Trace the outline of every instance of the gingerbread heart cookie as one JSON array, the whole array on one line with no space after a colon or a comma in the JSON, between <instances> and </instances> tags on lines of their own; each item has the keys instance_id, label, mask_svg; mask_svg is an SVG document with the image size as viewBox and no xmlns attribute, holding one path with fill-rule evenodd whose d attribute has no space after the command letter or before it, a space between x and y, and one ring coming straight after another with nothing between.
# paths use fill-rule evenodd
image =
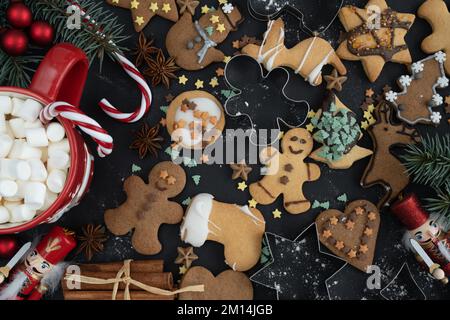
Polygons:
<instances>
[{"instance_id":1,"label":"gingerbread heart cookie","mask_svg":"<svg viewBox=\"0 0 450 320\"><path fill-rule=\"evenodd\" d=\"M127 201L115 209L107 209L104 216L105 223L110 232L116 235L124 235L134 229L134 233L132 237L132 244L136 251L142 254L151 255L161 252L161 245L158 239L158 231L161 224L175 224L181 222L183 215L183 208L179 204L168 199L176 196L183 190L186 182L186 175L182 167L169 161L165 161L159 163L152 168L149 175L149 183L145 184L141 178L136 176L132 176L126 179L124 183L124 190L127 195Z\"/></svg>"},{"instance_id":2,"label":"gingerbread heart cookie","mask_svg":"<svg viewBox=\"0 0 450 320\"><path fill-rule=\"evenodd\" d=\"M367 268L373 262L375 246L380 223L380 217L379 212L376 206L367 200L357 200L348 204L344 212L334 209L323 211L316 219L316 223L320 242L328 248L331 252L340 257L355 267L365 272Z\"/></svg>"},{"instance_id":3,"label":"gingerbread heart cookie","mask_svg":"<svg viewBox=\"0 0 450 320\"><path fill-rule=\"evenodd\" d=\"M251 282L244 273L230 270L226 270L215 277L210 271L203 267L192 267L187 272L182 279L180 286L181 288L193 285L204 285L204 292L184 292L179 294L179 300L253 300L253 288Z\"/></svg>"}]
</instances>

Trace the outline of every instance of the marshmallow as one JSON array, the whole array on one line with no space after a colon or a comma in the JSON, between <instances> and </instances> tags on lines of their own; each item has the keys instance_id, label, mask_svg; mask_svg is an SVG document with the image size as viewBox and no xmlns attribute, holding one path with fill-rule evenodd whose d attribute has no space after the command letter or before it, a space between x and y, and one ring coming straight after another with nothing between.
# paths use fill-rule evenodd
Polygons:
<instances>
[{"instance_id":1,"label":"marshmallow","mask_svg":"<svg viewBox=\"0 0 450 320\"><path fill-rule=\"evenodd\" d=\"M39 119L32 122L26 121L25 120L24 125L25 129L36 128L42 128L44 127L41 121Z\"/></svg>"},{"instance_id":2,"label":"marshmallow","mask_svg":"<svg viewBox=\"0 0 450 320\"><path fill-rule=\"evenodd\" d=\"M57 194L52 192L47 189L44 205L39 209L39 213L40 212L47 210L56 200L58 196Z\"/></svg>"},{"instance_id":3,"label":"marshmallow","mask_svg":"<svg viewBox=\"0 0 450 320\"><path fill-rule=\"evenodd\" d=\"M11 149L13 144L13 140L9 135L5 134L0 134L0 156L1 158L5 158L9 153Z\"/></svg>"},{"instance_id":4,"label":"marshmallow","mask_svg":"<svg viewBox=\"0 0 450 320\"><path fill-rule=\"evenodd\" d=\"M31 168L29 164L23 160L9 159L0 159L0 177L2 178L16 180L16 179L20 180L24 180L24 181L29 179L31 175Z\"/></svg>"},{"instance_id":5,"label":"marshmallow","mask_svg":"<svg viewBox=\"0 0 450 320\"><path fill-rule=\"evenodd\" d=\"M24 138L26 135L24 124L24 120L20 118L14 118L10 120L9 121L9 125L13 134L15 138Z\"/></svg>"},{"instance_id":6,"label":"marshmallow","mask_svg":"<svg viewBox=\"0 0 450 320\"><path fill-rule=\"evenodd\" d=\"M45 184L38 182L27 182L24 186L24 202L29 208L33 210L37 210L39 209L44 205L45 201L47 188Z\"/></svg>"},{"instance_id":7,"label":"marshmallow","mask_svg":"<svg viewBox=\"0 0 450 320\"><path fill-rule=\"evenodd\" d=\"M10 214L7 208L3 206L0 206L0 224L3 224L9 222L10 218Z\"/></svg>"},{"instance_id":8,"label":"marshmallow","mask_svg":"<svg viewBox=\"0 0 450 320\"><path fill-rule=\"evenodd\" d=\"M46 132L45 128L28 128L30 129L25 129L26 139L28 144L33 147L43 147L48 146L48 141Z\"/></svg>"},{"instance_id":9,"label":"marshmallow","mask_svg":"<svg viewBox=\"0 0 450 320\"><path fill-rule=\"evenodd\" d=\"M35 100L31 99L27 99L23 104L22 107L18 108L18 112L12 115L14 115L19 117L26 121L31 122L32 122L38 119L40 112L43 108L43 107L40 103Z\"/></svg>"},{"instance_id":10,"label":"marshmallow","mask_svg":"<svg viewBox=\"0 0 450 320\"><path fill-rule=\"evenodd\" d=\"M7 133L8 131L7 123L5 117L5 115L1 113L0 114L0 132L3 133Z\"/></svg>"},{"instance_id":11,"label":"marshmallow","mask_svg":"<svg viewBox=\"0 0 450 320\"><path fill-rule=\"evenodd\" d=\"M8 96L0 96L0 113L5 114L10 114L12 111L12 102L10 97Z\"/></svg>"},{"instance_id":12,"label":"marshmallow","mask_svg":"<svg viewBox=\"0 0 450 320\"><path fill-rule=\"evenodd\" d=\"M38 148L29 146L23 139L18 139L14 141L14 142L10 152L8 155L9 158L14 159L40 159L42 155L42 151Z\"/></svg>"},{"instance_id":13,"label":"marshmallow","mask_svg":"<svg viewBox=\"0 0 450 320\"><path fill-rule=\"evenodd\" d=\"M70 152L70 147L69 142L67 138L64 139L58 142L50 143L48 147L48 154L50 157L54 150L60 150L64 151L68 153Z\"/></svg>"},{"instance_id":14,"label":"marshmallow","mask_svg":"<svg viewBox=\"0 0 450 320\"><path fill-rule=\"evenodd\" d=\"M31 168L31 175L30 179L31 181L44 182L46 181L48 174L46 168L44 164L41 160L37 159L28 159L27 161Z\"/></svg>"},{"instance_id":15,"label":"marshmallow","mask_svg":"<svg viewBox=\"0 0 450 320\"><path fill-rule=\"evenodd\" d=\"M51 192L58 193L60 193L63 189L65 184L66 178L66 174L64 171L57 169L53 169L48 175L47 181L46 182L47 186Z\"/></svg>"},{"instance_id":16,"label":"marshmallow","mask_svg":"<svg viewBox=\"0 0 450 320\"><path fill-rule=\"evenodd\" d=\"M6 180L0 180L0 195L3 197L12 197L16 195L18 191L18 186L16 182L12 180L8 180L4 179Z\"/></svg>"},{"instance_id":17,"label":"marshmallow","mask_svg":"<svg viewBox=\"0 0 450 320\"><path fill-rule=\"evenodd\" d=\"M19 117L19 115L23 106L24 102L22 99L13 97L12 100L12 110L11 114L16 117Z\"/></svg>"},{"instance_id":18,"label":"marshmallow","mask_svg":"<svg viewBox=\"0 0 450 320\"><path fill-rule=\"evenodd\" d=\"M50 140L52 142L58 142L62 140L65 136L65 132L64 128L60 123L56 122L51 122L47 127L46 131L48 140Z\"/></svg>"},{"instance_id":19,"label":"marshmallow","mask_svg":"<svg viewBox=\"0 0 450 320\"><path fill-rule=\"evenodd\" d=\"M46 162L47 162L48 158L48 149L47 147L43 147L38 149L42 150L41 151L41 158L40 156L41 161Z\"/></svg>"},{"instance_id":20,"label":"marshmallow","mask_svg":"<svg viewBox=\"0 0 450 320\"><path fill-rule=\"evenodd\" d=\"M61 150L54 150L47 160L47 168L50 172L53 169L66 169L68 168L70 163L70 159L69 154Z\"/></svg>"},{"instance_id":21,"label":"marshmallow","mask_svg":"<svg viewBox=\"0 0 450 320\"><path fill-rule=\"evenodd\" d=\"M15 206L14 205L10 211L11 215L10 220L10 222L22 222L31 220L35 215L36 211L30 208L28 205L24 204L20 204L20 205Z\"/></svg>"}]
</instances>

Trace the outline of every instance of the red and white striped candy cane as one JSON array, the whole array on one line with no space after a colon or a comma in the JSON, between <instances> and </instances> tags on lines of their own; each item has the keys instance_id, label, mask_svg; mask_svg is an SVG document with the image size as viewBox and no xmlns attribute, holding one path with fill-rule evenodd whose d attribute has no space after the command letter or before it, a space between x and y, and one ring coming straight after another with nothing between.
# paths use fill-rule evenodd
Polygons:
<instances>
[{"instance_id":1,"label":"red and white striped candy cane","mask_svg":"<svg viewBox=\"0 0 450 320\"><path fill-rule=\"evenodd\" d=\"M134 112L130 113L123 113L116 108L106 99L102 99L99 103L99 105L105 113L109 115L109 116L122 122L129 123L135 122L141 119L149 110L150 106L152 102L152 94L150 89L144 78L137 68L126 58L118 53L115 53L116 58L119 63L128 75L134 80L135 80L141 92L142 96L140 105Z\"/></svg>"},{"instance_id":2,"label":"red and white striped candy cane","mask_svg":"<svg viewBox=\"0 0 450 320\"><path fill-rule=\"evenodd\" d=\"M125 71L137 84L141 92L141 104L133 113L123 113L115 107L105 98L100 101L99 105L107 115L122 122L129 123L135 122L139 120L149 111L152 101L152 93L143 76L135 66L117 50L114 54L115 58ZM67 0L68 4L74 6L80 10L80 14L83 16L83 20L89 27L94 28L94 26L98 26L97 22L90 17L77 1L73 0ZM106 39L106 35L101 30L97 30L97 34ZM115 47L115 43L111 40L108 41Z\"/></svg>"},{"instance_id":3,"label":"red and white striped candy cane","mask_svg":"<svg viewBox=\"0 0 450 320\"><path fill-rule=\"evenodd\" d=\"M57 116L59 116L68 120L80 128L84 132L92 137L92 138L98 145L97 150L100 157L103 157L110 154L113 148L113 138L109 135L107 131L102 128L99 123L86 115L78 108L65 102L55 102L46 106L40 113L40 119L43 123L47 123Z\"/></svg>"}]
</instances>

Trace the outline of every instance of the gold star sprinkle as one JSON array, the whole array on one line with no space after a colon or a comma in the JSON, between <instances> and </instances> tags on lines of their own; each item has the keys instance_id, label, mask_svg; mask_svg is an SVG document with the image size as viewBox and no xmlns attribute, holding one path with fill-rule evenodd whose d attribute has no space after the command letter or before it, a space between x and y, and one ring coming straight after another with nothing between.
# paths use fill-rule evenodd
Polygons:
<instances>
[{"instance_id":1,"label":"gold star sprinkle","mask_svg":"<svg viewBox=\"0 0 450 320\"><path fill-rule=\"evenodd\" d=\"M169 13L167 12L171 11L171 7L169 3L164 3L162 8L162 12L163 10L165 13Z\"/></svg>"},{"instance_id":2,"label":"gold star sprinkle","mask_svg":"<svg viewBox=\"0 0 450 320\"><path fill-rule=\"evenodd\" d=\"M376 123L376 121L374 117L372 117L369 119L368 120L369 125L372 125Z\"/></svg>"},{"instance_id":3,"label":"gold star sprinkle","mask_svg":"<svg viewBox=\"0 0 450 320\"><path fill-rule=\"evenodd\" d=\"M367 130L369 126L368 122L366 121L362 121L360 126L361 126L362 129Z\"/></svg>"},{"instance_id":4,"label":"gold star sprinkle","mask_svg":"<svg viewBox=\"0 0 450 320\"><path fill-rule=\"evenodd\" d=\"M376 214L374 212L370 212L368 215L368 219L371 221L375 220L376 218Z\"/></svg>"},{"instance_id":5,"label":"gold star sprinkle","mask_svg":"<svg viewBox=\"0 0 450 320\"><path fill-rule=\"evenodd\" d=\"M312 110L310 110L307 114L307 118L313 118L316 114L316 112Z\"/></svg>"},{"instance_id":6,"label":"gold star sprinkle","mask_svg":"<svg viewBox=\"0 0 450 320\"><path fill-rule=\"evenodd\" d=\"M159 8L159 7L157 2L152 2L149 8L152 12L156 12Z\"/></svg>"},{"instance_id":7,"label":"gold star sprinkle","mask_svg":"<svg viewBox=\"0 0 450 320\"><path fill-rule=\"evenodd\" d=\"M348 257L351 258L355 258L356 256L356 251L353 249L351 249L347 254Z\"/></svg>"},{"instance_id":8,"label":"gold star sprinkle","mask_svg":"<svg viewBox=\"0 0 450 320\"><path fill-rule=\"evenodd\" d=\"M330 224L333 225L337 225L338 221L338 219L337 218L333 216L333 217L330 218Z\"/></svg>"},{"instance_id":9,"label":"gold star sprinkle","mask_svg":"<svg viewBox=\"0 0 450 320\"><path fill-rule=\"evenodd\" d=\"M345 225L348 230L352 230L355 224L352 220L348 220L345 224Z\"/></svg>"},{"instance_id":10,"label":"gold star sprinkle","mask_svg":"<svg viewBox=\"0 0 450 320\"><path fill-rule=\"evenodd\" d=\"M339 250L343 249L345 246L343 241L337 241L335 245L335 247Z\"/></svg>"},{"instance_id":11,"label":"gold star sprinkle","mask_svg":"<svg viewBox=\"0 0 450 320\"><path fill-rule=\"evenodd\" d=\"M133 0L132 2L131 0L130 7L132 9L138 9L139 3L137 0Z\"/></svg>"},{"instance_id":12,"label":"gold star sprinkle","mask_svg":"<svg viewBox=\"0 0 450 320\"><path fill-rule=\"evenodd\" d=\"M368 111L364 111L364 113L363 117L368 120L372 117L372 114Z\"/></svg>"},{"instance_id":13,"label":"gold star sprinkle","mask_svg":"<svg viewBox=\"0 0 450 320\"><path fill-rule=\"evenodd\" d=\"M218 24L216 30L220 32L221 33L223 33L226 29L224 24Z\"/></svg>"},{"instance_id":14,"label":"gold star sprinkle","mask_svg":"<svg viewBox=\"0 0 450 320\"><path fill-rule=\"evenodd\" d=\"M228 0L219 0L219 4L222 5L229 3L228 2Z\"/></svg>"},{"instance_id":15,"label":"gold star sprinkle","mask_svg":"<svg viewBox=\"0 0 450 320\"><path fill-rule=\"evenodd\" d=\"M168 173L167 170L162 170L160 173L160 178L162 179L166 179L168 177Z\"/></svg>"},{"instance_id":16,"label":"gold star sprinkle","mask_svg":"<svg viewBox=\"0 0 450 320\"><path fill-rule=\"evenodd\" d=\"M143 24L144 24L144 18L141 16L137 16L134 22L140 26Z\"/></svg>"},{"instance_id":17,"label":"gold star sprinkle","mask_svg":"<svg viewBox=\"0 0 450 320\"><path fill-rule=\"evenodd\" d=\"M254 199L252 199L248 201L249 206L252 208L256 208L257 203L258 204L256 200Z\"/></svg>"},{"instance_id":18,"label":"gold star sprinkle","mask_svg":"<svg viewBox=\"0 0 450 320\"><path fill-rule=\"evenodd\" d=\"M362 207L357 207L355 210L356 215L360 215L364 214L364 208Z\"/></svg>"},{"instance_id":19,"label":"gold star sprinkle","mask_svg":"<svg viewBox=\"0 0 450 320\"><path fill-rule=\"evenodd\" d=\"M330 230L326 229L325 229L322 234L322 236L326 239L327 239L332 236L332 232Z\"/></svg>"},{"instance_id":20,"label":"gold star sprinkle","mask_svg":"<svg viewBox=\"0 0 450 320\"><path fill-rule=\"evenodd\" d=\"M209 20L213 23L218 23L219 21L219 16L215 15L212 15Z\"/></svg>"},{"instance_id":21,"label":"gold star sprinkle","mask_svg":"<svg viewBox=\"0 0 450 320\"><path fill-rule=\"evenodd\" d=\"M360 245L359 250L359 252L364 253L366 253L368 250L368 246L364 244L365 245Z\"/></svg>"},{"instance_id":22,"label":"gold star sprinkle","mask_svg":"<svg viewBox=\"0 0 450 320\"><path fill-rule=\"evenodd\" d=\"M183 265L179 267L179 274L181 274L181 275L186 273L187 269L185 265Z\"/></svg>"},{"instance_id":23,"label":"gold star sprinkle","mask_svg":"<svg viewBox=\"0 0 450 320\"><path fill-rule=\"evenodd\" d=\"M166 127L167 123L166 119L165 118L161 118L159 122L161 125L161 126Z\"/></svg>"},{"instance_id":24,"label":"gold star sprinkle","mask_svg":"<svg viewBox=\"0 0 450 320\"><path fill-rule=\"evenodd\" d=\"M375 106L373 104L369 104L371 105L368 105L367 110L368 111L371 113L373 113L374 109L375 111Z\"/></svg>"},{"instance_id":25,"label":"gold star sprinkle","mask_svg":"<svg viewBox=\"0 0 450 320\"><path fill-rule=\"evenodd\" d=\"M179 84L186 85L186 84L188 80L188 79L183 73L183 75L178 77L179 83Z\"/></svg>"},{"instance_id":26,"label":"gold star sprinkle","mask_svg":"<svg viewBox=\"0 0 450 320\"><path fill-rule=\"evenodd\" d=\"M371 229L372 228L366 227L364 231L364 234L367 236L371 236L373 234L373 230Z\"/></svg>"},{"instance_id":27,"label":"gold star sprinkle","mask_svg":"<svg viewBox=\"0 0 450 320\"><path fill-rule=\"evenodd\" d=\"M313 132L314 130L314 125L310 123L307 125L306 124L306 128L308 132Z\"/></svg>"},{"instance_id":28,"label":"gold star sprinkle","mask_svg":"<svg viewBox=\"0 0 450 320\"><path fill-rule=\"evenodd\" d=\"M209 83L209 85L213 88L214 88L219 85L217 77L212 77Z\"/></svg>"},{"instance_id":29,"label":"gold star sprinkle","mask_svg":"<svg viewBox=\"0 0 450 320\"><path fill-rule=\"evenodd\" d=\"M118 4L119 2L119 0L112 0L112 3Z\"/></svg>"},{"instance_id":30,"label":"gold star sprinkle","mask_svg":"<svg viewBox=\"0 0 450 320\"><path fill-rule=\"evenodd\" d=\"M231 60L231 56L225 56L223 62L226 63L227 63Z\"/></svg>"},{"instance_id":31,"label":"gold star sprinkle","mask_svg":"<svg viewBox=\"0 0 450 320\"><path fill-rule=\"evenodd\" d=\"M199 79L195 82L195 85L198 90L199 89L204 87L204 81L203 81Z\"/></svg>"},{"instance_id":32,"label":"gold star sprinkle","mask_svg":"<svg viewBox=\"0 0 450 320\"><path fill-rule=\"evenodd\" d=\"M205 6L201 7L201 13L204 14L208 13L210 9L209 8L207 5L203 5Z\"/></svg>"},{"instance_id":33,"label":"gold star sprinkle","mask_svg":"<svg viewBox=\"0 0 450 320\"><path fill-rule=\"evenodd\" d=\"M218 77L224 76L224 69L222 68L217 68L215 72Z\"/></svg>"},{"instance_id":34,"label":"gold star sprinkle","mask_svg":"<svg viewBox=\"0 0 450 320\"><path fill-rule=\"evenodd\" d=\"M238 183L238 185L237 189L243 191L247 188L247 185L245 181L241 181L243 182Z\"/></svg>"},{"instance_id":35,"label":"gold star sprinkle","mask_svg":"<svg viewBox=\"0 0 450 320\"><path fill-rule=\"evenodd\" d=\"M278 219L282 217L281 216L282 212L277 209L273 210L275 211L272 211L273 216L276 220L277 217Z\"/></svg>"},{"instance_id":36,"label":"gold star sprinkle","mask_svg":"<svg viewBox=\"0 0 450 320\"><path fill-rule=\"evenodd\" d=\"M374 94L374 92L372 88L370 88L366 90L365 93L366 97L372 97Z\"/></svg>"}]
</instances>

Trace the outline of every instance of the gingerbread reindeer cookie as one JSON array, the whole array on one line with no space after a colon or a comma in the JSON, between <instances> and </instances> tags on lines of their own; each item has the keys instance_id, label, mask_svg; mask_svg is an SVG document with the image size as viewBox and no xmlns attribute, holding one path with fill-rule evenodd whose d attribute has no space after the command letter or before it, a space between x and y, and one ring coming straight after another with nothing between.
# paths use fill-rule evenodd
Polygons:
<instances>
[{"instance_id":1,"label":"gingerbread reindeer cookie","mask_svg":"<svg viewBox=\"0 0 450 320\"><path fill-rule=\"evenodd\" d=\"M215 48L219 43L223 42L231 31L236 31L237 27L242 20L242 16L238 8L229 2L218 9L205 14L197 21L193 21L193 16L189 11L185 11L178 22L171 27L166 37L166 47L171 57L175 58L176 64L186 70L200 70L214 62L220 62L224 60L225 56L223 52Z\"/></svg>"},{"instance_id":2,"label":"gingerbread reindeer cookie","mask_svg":"<svg viewBox=\"0 0 450 320\"><path fill-rule=\"evenodd\" d=\"M250 185L250 193L257 202L264 205L272 203L277 199L279 195L283 194L284 206L289 213L296 214L305 212L309 209L311 205L309 200L305 198L302 189L303 183L318 180L320 176L320 169L318 165L304 162L313 149L313 140L311 135L306 129L300 128L296 128L288 131L281 140L282 153L273 147L269 147L262 150L260 156L261 160L267 167L267 172L263 179Z\"/></svg>"},{"instance_id":3,"label":"gingerbread reindeer cookie","mask_svg":"<svg viewBox=\"0 0 450 320\"><path fill-rule=\"evenodd\" d=\"M265 221L261 212L255 208L220 202L215 200L213 196L209 194L203 193L194 197L186 211L184 219L181 227L181 239L193 246L198 247L202 246L207 240L215 241L224 245L224 251L225 261L234 271L246 271L256 265L260 257L262 239L265 229Z\"/></svg>"},{"instance_id":4,"label":"gingerbread reindeer cookie","mask_svg":"<svg viewBox=\"0 0 450 320\"><path fill-rule=\"evenodd\" d=\"M149 183L145 184L141 178L136 176L132 176L126 179L124 183L124 190L127 195L127 200L119 208L106 210L104 218L105 223L110 232L116 235L124 235L134 229L134 233L132 237L132 243L137 252L148 255L158 254L161 250L161 245L158 239L158 230L161 224L175 224L181 222L183 215L183 208L179 204L168 199L177 195L183 190L186 182L186 176L184 170L179 166L169 161L165 161L154 166L150 172L149 177Z\"/></svg>"},{"instance_id":5,"label":"gingerbread reindeer cookie","mask_svg":"<svg viewBox=\"0 0 450 320\"><path fill-rule=\"evenodd\" d=\"M307 38L288 50L284 44L285 33L283 20L279 18L280 19L268 21L268 27L261 45L249 44L242 49L242 53L252 57L262 64L269 71L279 67L288 67L295 71L296 74L300 74L304 79L314 86L322 84L322 69L325 65L330 64L342 75L346 74L346 69L329 42L319 37Z\"/></svg>"}]
</instances>

